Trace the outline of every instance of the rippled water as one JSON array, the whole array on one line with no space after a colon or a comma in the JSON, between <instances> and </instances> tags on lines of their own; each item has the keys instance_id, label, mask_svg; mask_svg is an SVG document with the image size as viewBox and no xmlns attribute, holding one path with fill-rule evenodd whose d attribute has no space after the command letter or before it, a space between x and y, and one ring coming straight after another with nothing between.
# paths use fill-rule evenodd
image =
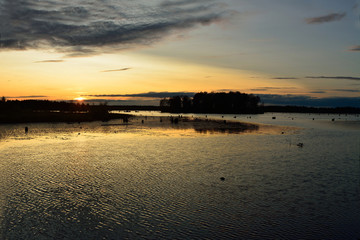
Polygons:
<instances>
[{"instance_id":1,"label":"rippled water","mask_svg":"<svg viewBox=\"0 0 360 240\"><path fill-rule=\"evenodd\" d=\"M0 126L0 203L1 239L220 239L360 239L360 135L359 118L355 116L340 116L333 122L334 116L322 115L314 120L314 115L277 114L275 121L270 114L255 116L238 116L237 119L293 126L303 128L287 133L233 134L217 132L206 134L188 129L162 129L139 124L129 125L106 125L99 122L75 124L29 124L29 133L24 135L25 124ZM303 147L296 146L301 142Z\"/></svg>"}]
</instances>

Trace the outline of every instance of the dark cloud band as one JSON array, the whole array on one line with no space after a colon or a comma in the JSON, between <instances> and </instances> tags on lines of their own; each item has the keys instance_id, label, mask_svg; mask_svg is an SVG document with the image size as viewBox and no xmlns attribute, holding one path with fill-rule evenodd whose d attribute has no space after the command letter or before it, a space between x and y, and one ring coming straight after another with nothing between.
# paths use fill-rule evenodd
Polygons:
<instances>
[{"instance_id":1,"label":"dark cloud band","mask_svg":"<svg viewBox=\"0 0 360 240\"><path fill-rule=\"evenodd\" d=\"M314 98L309 96L291 95L282 95L262 94L257 95L261 98L261 101L267 105L294 105L298 106L319 107L359 107L360 97L338 97L318 98Z\"/></svg>"},{"instance_id":2,"label":"dark cloud band","mask_svg":"<svg viewBox=\"0 0 360 240\"><path fill-rule=\"evenodd\" d=\"M343 76L308 76L305 78L312 79L334 79L347 80L351 80L360 81L360 77Z\"/></svg>"},{"instance_id":3,"label":"dark cloud band","mask_svg":"<svg viewBox=\"0 0 360 240\"><path fill-rule=\"evenodd\" d=\"M346 15L346 13L334 13L326 15L323 16L310 18L306 18L305 21L309 24L315 24L324 23L328 22L339 21L345 17Z\"/></svg>"},{"instance_id":4,"label":"dark cloud band","mask_svg":"<svg viewBox=\"0 0 360 240\"><path fill-rule=\"evenodd\" d=\"M96 54L101 47L103 53L105 48L110 48L107 50L121 49L151 44L169 35L175 31L192 28L199 25L206 25L229 18L234 12L227 9L224 4L218 4L214 1L195 0L191 1L165 1L155 4L151 1L140 0L128 1L123 0L115 1L106 0L102 1L90 0L91 1L77 0L72 1L50 0L39 1L25 0L14 1L10 0L1 0L0 5L0 47L4 49L50 48L55 48L59 51L83 54Z\"/></svg>"},{"instance_id":5,"label":"dark cloud band","mask_svg":"<svg viewBox=\"0 0 360 240\"><path fill-rule=\"evenodd\" d=\"M358 46L353 46L349 48L349 51L360 51L360 45L356 45Z\"/></svg>"},{"instance_id":6,"label":"dark cloud band","mask_svg":"<svg viewBox=\"0 0 360 240\"><path fill-rule=\"evenodd\" d=\"M107 94L89 95L82 95L85 97L95 97L99 98L99 97L103 98L112 97L134 97L153 98L161 98L177 96L187 96L191 97L195 95L195 92L147 92L149 93L130 94Z\"/></svg>"},{"instance_id":7,"label":"dark cloud band","mask_svg":"<svg viewBox=\"0 0 360 240\"><path fill-rule=\"evenodd\" d=\"M35 63L60 63L65 61L63 60L44 60L40 61L36 61Z\"/></svg>"},{"instance_id":8,"label":"dark cloud band","mask_svg":"<svg viewBox=\"0 0 360 240\"><path fill-rule=\"evenodd\" d=\"M100 71L103 72L113 72L126 71L132 69L130 68L123 68L119 69L115 69Z\"/></svg>"}]
</instances>

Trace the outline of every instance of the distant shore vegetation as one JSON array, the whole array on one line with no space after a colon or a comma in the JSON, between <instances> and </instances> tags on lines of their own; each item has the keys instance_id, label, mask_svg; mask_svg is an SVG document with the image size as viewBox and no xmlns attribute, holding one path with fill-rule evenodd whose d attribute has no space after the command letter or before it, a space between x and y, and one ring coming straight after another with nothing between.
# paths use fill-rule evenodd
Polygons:
<instances>
[{"instance_id":1,"label":"distant shore vegetation","mask_svg":"<svg viewBox=\"0 0 360 240\"><path fill-rule=\"evenodd\" d=\"M8 101L3 97L0 102L0 123L12 123L35 122L75 122L98 121L107 121L111 119L119 118L126 119L129 115L121 114L117 114L109 113L109 110L106 104L94 105L85 104L85 103L74 102L39 100L22 100L24 101L12 100Z\"/></svg>"},{"instance_id":2,"label":"distant shore vegetation","mask_svg":"<svg viewBox=\"0 0 360 240\"><path fill-rule=\"evenodd\" d=\"M179 113L207 113L230 114L261 114L267 112L299 113L318 113L341 114L360 114L360 108L352 107L315 107L299 106L267 105L261 101L260 97L256 95L237 92L213 92L209 93L205 92L199 92L192 97L184 96L177 96L160 99L160 109L162 112Z\"/></svg>"},{"instance_id":3,"label":"distant shore vegetation","mask_svg":"<svg viewBox=\"0 0 360 240\"><path fill-rule=\"evenodd\" d=\"M132 116L128 114L113 113L114 110L121 111L159 111L173 113L204 113L233 114L255 114L269 112L300 113L322 113L345 114L360 114L360 108L348 107L326 108L322 108L298 106L264 106L259 97L251 94L246 94L238 92L220 93L215 93L199 92L192 97L184 96L178 96L161 99L160 106L110 106L105 103L95 105L82 102L67 101L33 100L8 100L3 96L0 101L0 123L50 122L76 122L99 121L107 121L113 119L123 119L125 123Z\"/></svg>"},{"instance_id":4,"label":"distant shore vegetation","mask_svg":"<svg viewBox=\"0 0 360 240\"><path fill-rule=\"evenodd\" d=\"M205 92L201 92L195 94L193 98L186 96L176 96L168 98L165 98L160 101L160 107L161 111L165 112L180 113L225 113L247 113L251 114L258 113L263 113L262 109L259 105L260 101L259 97L252 94L248 94L237 92L227 92L229 93L221 92L213 92L209 93Z\"/></svg>"}]
</instances>

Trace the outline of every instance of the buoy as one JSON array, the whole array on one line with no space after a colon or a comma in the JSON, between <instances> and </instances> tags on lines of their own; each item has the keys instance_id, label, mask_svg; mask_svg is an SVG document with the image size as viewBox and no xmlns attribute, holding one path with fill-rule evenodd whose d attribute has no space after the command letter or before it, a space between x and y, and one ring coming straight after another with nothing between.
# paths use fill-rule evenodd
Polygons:
<instances>
[{"instance_id":1,"label":"buoy","mask_svg":"<svg viewBox=\"0 0 360 240\"><path fill-rule=\"evenodd\" d=\"M220 178L221 181L225 181L225 178L223 177Z\"/></svg>"}]
</instances>

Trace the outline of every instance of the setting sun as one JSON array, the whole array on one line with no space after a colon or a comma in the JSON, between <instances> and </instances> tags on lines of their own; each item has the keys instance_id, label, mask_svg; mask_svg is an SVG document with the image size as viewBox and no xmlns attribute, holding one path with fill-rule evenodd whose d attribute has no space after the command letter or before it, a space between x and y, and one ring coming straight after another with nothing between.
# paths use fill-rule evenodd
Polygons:
<instances>
[{"instance_id":1,"label":"setting sun","mask_svg":"<svg viewBox=\"0 0 360 240\"><path fill-rule=\"evenodd\" d=\"M74 98L74 100L78 101L82 101L86 99L83 97L76 97L78 98Z\"/></svg>"}]
</instances>

